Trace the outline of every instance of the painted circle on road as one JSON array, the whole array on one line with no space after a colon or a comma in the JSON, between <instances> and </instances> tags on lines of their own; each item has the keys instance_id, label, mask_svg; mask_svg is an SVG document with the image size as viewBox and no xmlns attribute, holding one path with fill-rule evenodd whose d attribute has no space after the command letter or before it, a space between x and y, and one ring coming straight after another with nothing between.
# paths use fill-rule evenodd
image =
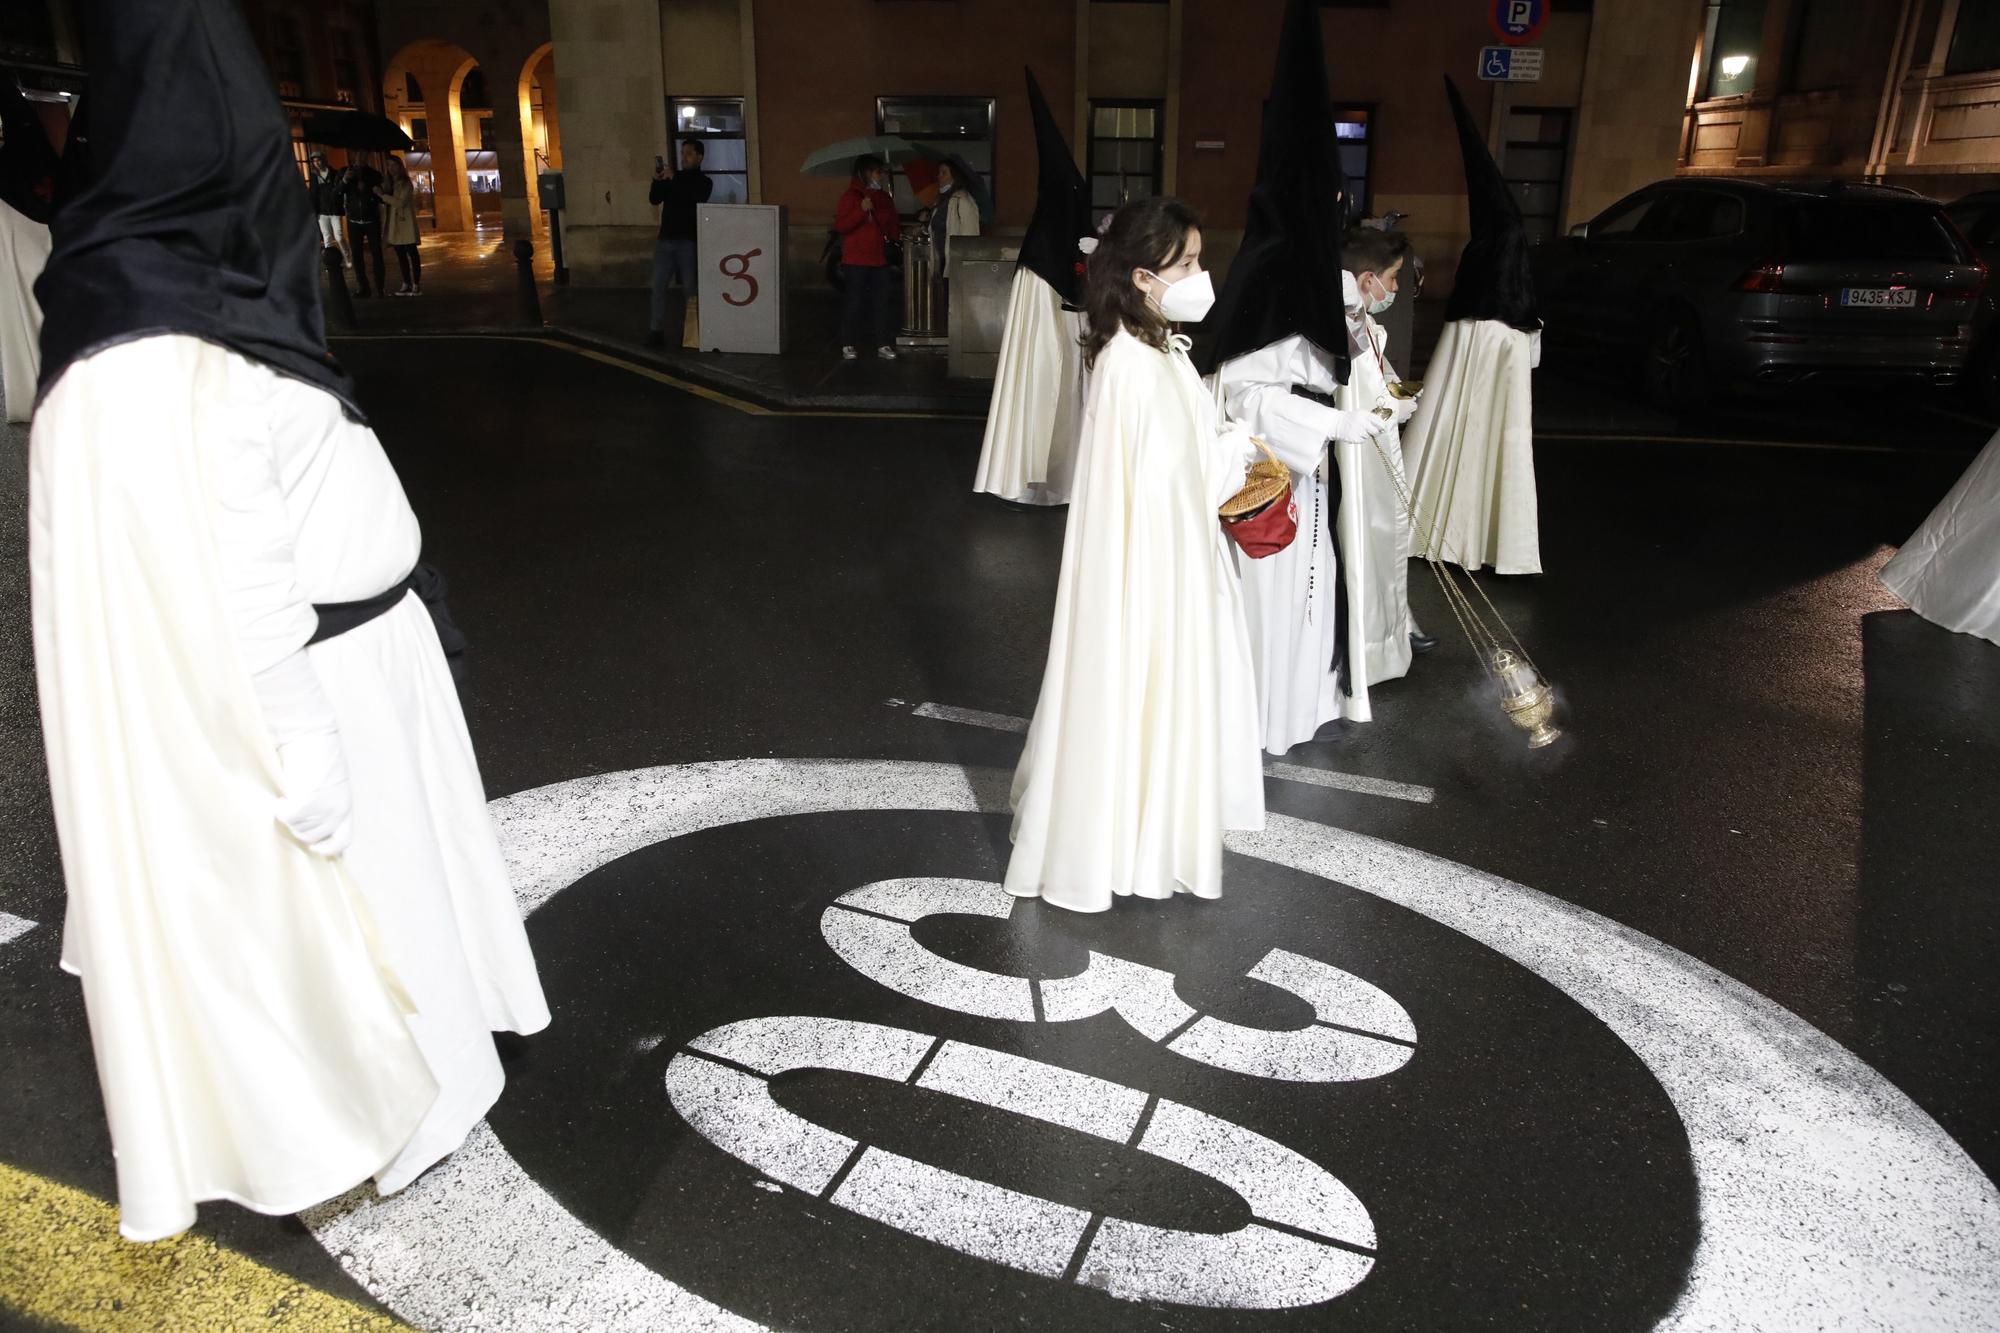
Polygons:
<instances>
[{"instance_id":1,"label":"painted circle on road","mask_svg":"<svg viewBox=\"0 0 2000 1333\"><path fill-rule=\"evenodd\" d=\"M1614 1070L1620 1042L1643 1073L1614 1104L1622 1114L1643 1103L1645 1086L1662 1091L1685 1130L1683 1169L1691 1168L1700 1218L1685 1283L1663 1303L1665 1328L1816 1326L1978 1328L2000 1293L2000 1280L1977 1241L2000 1224L2000 1196L1942 1130L1857 1059L1792 1015L1692 959L1593 914L1440 858L1316 824L1274 816L1266 832L1231 839L1233 853L1409 911L1515 962L1592 1015L1611 1054L1595 1063ZM625 1239L601 1172L529 1172L502 1141L546 1111L552 1094L528 1077L495 1112L501 1135L483 1126L453 1158L389 1201L352 1196L308 1215L313 1231L363 1285L412 1323L434 1328L755 1327L772 1312L732 1296L734 1314L604 1239ZM820 814L922 823L916 814L991 815L1004 810L1005 776L922 762L759 760L690 765L585 778L494 802L511 871L527 912L579 879L653 844L754 821ZM662 1092L632 1125L629 1175L671 1190L683 1163L728 1161L677 1121ZM790 965L829 977L858 975L818 938L822 912L862 883L827 883L795 904L810 934L787 933L778 903L747 895L728 931L817 943ZM993 1020L940 1011L922 1031L941 1079L1021 1054ZM915 942L978 972L1057 976L1084 970L1081 949L1068 966L999 957L978 941L950 938L964 914L908 926ZM841 1076L779 1074L764 1089L733 1081L805 1122L840 1118ZM1078 1095L1114 1116L1118 1090L1166 1076L1159 1065L1099 1069ZM1223 1144L1239 1157L1250 1140L1168 1113L1160 1142ZM668 950L627 934L604 953L602 967L642 967ZM804 1195L771 1203L802 1209L828 1230L853 1225L852 1209ZM871 1208L895 1208L900 1181L877 1164L861 1177ZM664 1064L689 1031L665 1042L626 1035L626 1060ZM901 1038L918 1025L909 997L877 985ZM1161 1107L1200 1101L1199 1085L1145 1088ZM776 1019L753 979L733 1017ZM558 1134L520 1136L520 1155L565 1154ZM1223 1232L1226 1220L1153 1218L1166 1230ZM761 1200L779 1186L737 1166L736 1185ZM1314 1239L1315 1217L1290 1213L1279 1234ZM1167 920L1186 904L1136 905L1129 917ZM1382 1099L1403 1073L1375 1087L1344 1083L1337 1091ZM1240 1133L1280 1143L1285 1126L1251 1125ZM1050 1024L1045 1056L1059 1067L1062 1025ZM1115 1025L1130 1018L1121 1007L1086 1021ZM1322 1217L1346 1206L1321 1187ZM1419 1014L1418 1049L1431 1058L1431 1038ZM1181 1183L1200 1194L1202 1172L1188 1169ZM730 1052L766 1050L735 1034ZM1214 1207L1230 1207L1227 1189L1208 1189ZM1215 1101L1188 1112L1220 1121ZM718 1215L753 1217L749 1200ZM1391 1258L1399 1237L1384 1233L1380 1250ZM1288 1027L1261 1014L1250 1027ZM1373 1000L1376 1026L1394 1023ZM1216 1051L1212 1036L1185 1049ZM1358 1254L1369 1246L1334 1235Z\"/></svg>"}]
</instances>

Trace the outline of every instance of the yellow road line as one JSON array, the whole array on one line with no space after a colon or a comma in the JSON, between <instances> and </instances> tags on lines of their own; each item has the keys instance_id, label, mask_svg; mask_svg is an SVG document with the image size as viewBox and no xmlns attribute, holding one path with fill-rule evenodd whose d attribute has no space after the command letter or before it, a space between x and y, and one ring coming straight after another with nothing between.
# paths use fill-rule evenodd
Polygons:
<instances>
[{"instance_id":1,"label":"yellow road line","mask_svg":"<svg viewBox=\"0 0 2000 1333\"><path fill-rule=\"evenodd\" d=\"M274 1330L300 1333L408 1333L406 1324L325 1292L193 1234L144 1246L127 1242L118 1236L116 1208L92 1195L0 1163L0 1314L10 1310L58 1327L88 1333Z\"/></svg>"},{"instance_id":2,"label":"yellow road line","mask_svg":"<svg viewBox=\"0 0 2000 1333\"><path fill-rule=\"evenodd\" d=\"M763 417L861 420L890 419L925 420L974 420L978 414L892 410L772 409L620 356L555 338L518 334L486 333L461 334L387 331L379 333L330 335L335 339L362 340L460 340L468 338L527 343L563 350L654 381L743 414Z\"/></svg>"}]
</instances>

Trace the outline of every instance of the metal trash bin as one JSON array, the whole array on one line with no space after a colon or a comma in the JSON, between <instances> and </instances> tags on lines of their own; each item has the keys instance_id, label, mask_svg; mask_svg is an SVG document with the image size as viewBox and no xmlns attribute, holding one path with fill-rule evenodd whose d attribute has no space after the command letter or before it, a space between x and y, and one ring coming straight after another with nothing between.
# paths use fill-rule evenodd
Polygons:
<instances>
[{"instance_id":1,"label":"metal trash bin","mask_svg":"<svg viewBox=\"0 0 2000 1333\"><path fill-rule=\"evenodd\" d=\"M950 343L948 375L957 378L994 378L1021 245L1018 240L1006 241L992 237L961 236L954 239L951 252L949 318Z\"/></svg>"}]
</instances>

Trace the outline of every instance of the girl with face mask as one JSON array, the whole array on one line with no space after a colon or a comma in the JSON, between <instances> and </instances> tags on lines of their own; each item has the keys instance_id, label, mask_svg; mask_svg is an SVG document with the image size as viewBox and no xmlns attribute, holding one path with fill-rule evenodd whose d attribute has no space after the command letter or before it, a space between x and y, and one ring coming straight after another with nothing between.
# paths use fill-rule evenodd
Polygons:
<instances>
[{"instance_id":1,"label":"girl with face mask","mask_svg":"<svg viewBox=\"0 0 2000 1333\"><path fill-rule=\"evenodd\" d=\"M1217 507L1241 486L1255 447L1246 430L1225 426L1173 326L1203 318L1213 301L1196 214L1178 199L1148 199L1120 208L1088 262L1086 358L1092 365L1045 678L1013 789L1014 849L1006 877L1008 891L1079 911L1106 911L1116 897L1220 896L1222 832L1264 824L1256 690L1236 562L1217 517Z\"/></svg>"}]
</instances>

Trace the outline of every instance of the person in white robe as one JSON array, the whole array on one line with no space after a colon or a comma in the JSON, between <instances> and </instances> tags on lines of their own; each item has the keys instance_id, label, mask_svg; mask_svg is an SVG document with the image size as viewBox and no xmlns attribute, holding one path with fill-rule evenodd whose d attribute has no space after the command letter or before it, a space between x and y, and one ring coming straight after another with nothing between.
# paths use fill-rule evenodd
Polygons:
<instances>
[{"instance_id":1,"label":"person in white robe","mask_svg":"<svg viewBox=\"0 0 2000 1333\"><path fill-rule=\"evenodd\" d=\"M1069 503L1087 379L1083 355L1082 268L1095 242L1088 187L1031 71L1027 75L1028 97L1036 134L1039 169L1037 202L1021 251L1010 294L992 396L973 488L1019 505L1056 506Z\"/></svg>"},{"instance_id":2,"label":"person in white robe","mask_svg":"<svg viewBox=\"0 0 2000 1333\"><path fill-rule=\"evenodd\" d=\"M23 95L4 74L0 76L0 170L0 399L4 399L6 421L26 422L31 414L39 372L40 307L32 290L50 255L49 215L52 210L56 157L42 125Z\"/></svg>"},{"instance_id":3,"label":"person in white robe","mask_svg":"<svg viewBox=\"0 0 2000 1333\"><path fill-rule=\"evenodd\" d=\"M174 1235L212 1198L279 1215L314 1205L373 1176L384 1191L399 1188L458 1144L489 1108L503 1083L492 1030L537 1031L549 1017L437 631L413 584L421 534L395 474L323 341L317 258L281 112L234 0L87 0L82 10L92 61L91 175L55 215L53 252L44 279L43 388L30 439L30 567L35 654L53 802L68 890L63 965L81 978L117 1167L121 1233L137 1241Z\"/></svg>"},{"instance_id":4,"label":"person in white robe","mask_svg":"<svg viewBox=\"0 0 2000 1333\"><path fill-rule=\"evenodd\" d=\"M1441 339L1428 366L1420 408L1403 436L1405 467L1428 530L1420 535L1424 554L1474 571L1486 565L1505 575L1540 574L1538 499L1534 467L1531 371L1540 363L1541 333L1527 257L1527 235L1519 208L1455 85L1446 77L1446 88L1458 129L1471 207L1472 234L1460 258Z\"/></svg>"},{"instance_id":5,"label":"person in white robe","mask_svg":"<svg viewBox=\"0 0 2000 1333\"><path fill-rule=\"evenodd\" d=\"M1195 216L1181 201L1163 198L1129 203L1115 214L1090 267L1090 306L1095 358L1042 688L1013 785L1013 850L1004 879L1009 892L1080 912L1106 911L1118 897L1220 896L1223 831L1262 827L1263 799L1255 682L1234 553L1217 520L1217 508L1241 487L1255 448L1247 431L1224 424L1170 322L1199 320L1212 303Z\"/></svg>"},{"instance_id":6,"label":"person in white robe","mask_svg":"<svg viewBox=\"0 0 2000 1333\"><path fill-rule=\"evenodd\" d=\"M1994 436L1937 506L1881 571L1880 581L1922 617L1952 631L1974 635L2000 645L2000 434Z\"/></svg>"}]
</instances>

